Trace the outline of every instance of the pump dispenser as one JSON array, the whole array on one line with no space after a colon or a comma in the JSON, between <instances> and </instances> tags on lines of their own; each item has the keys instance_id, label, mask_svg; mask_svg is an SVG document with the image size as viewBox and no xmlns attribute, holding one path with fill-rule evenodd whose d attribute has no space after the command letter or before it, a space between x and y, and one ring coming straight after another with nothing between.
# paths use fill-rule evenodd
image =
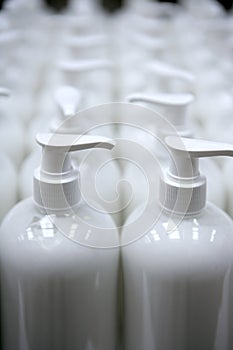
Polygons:
<instances>
[{"instance_id":1,"label":"pump dispenser","mask_svg":"<svg viewBox=\"0 0 233 350\"><path fill-rule=\"evenodd\" d=\"M118 227L122 225L121 210L122 203L117 193L117 185L121 178L121 171L118 163L114 158L114 153L101 149L95 149L94 151L88 152L88 151L75 154L75 158L80 165L80 176L82 180L82 192L87 202L95 207L97 203L101 203L101 206L105 208L105 210L111 214ZM111 137L114 135L111 124L111 120L106 126L102 124L98 126L92 127L93 119L92 117L90 122L87 118L82 118L83 122L79 122L78 108L82 100L80 92L71 87L63 86L56 90L55 95L55 99L60 110L63 121L59 120L55 121L51 126L52 131L58 133L71 134L69 133L82 134L99 135ZM91 187L87 180L91 176L95 183L95 187ZM94 109L91 115L98 119L99 111ZM88 162L84 160L88 158Z\"/></svg>"},{"instance_id":2,"label":"pump dispenser","mask_svg":"<svg viewBox=\"0 0 233 350\"><path fill-rule=\"evenodd\" d=\"M72 85L77 88L82 90L85 98L84 107L91 107L91 106L112 101L113 97L112 71L113 66L111 61L104 59L86 59L84 60L66 60L58 62L58 66L62 74L65 84Z\"/></svg>"},{"instance_id":3,"label":"pump dispenser","mask_svg":"<svg viewBox=\"0 0 233 350\"><path fill-rule=\"evenodd\" d=\"M127 97L128 102L139 104L143 106L154 110L159 113L167 119L168 123L173 125L177 130L177 132L182 133L182 136L188 135L192 134L191 133L188 128L187 123L187 119L188 109L190 105L194 100L194 95L190 93L158 93L154 94L133 94ZM164 130L159 130L158 132L162 139L165 137L168 131Z\"/></svg>"},{"instance_id":4,"label":"pump dispenser","mask_svg":"<svg viewBox=\"0 0 233 350\"><path fill-rule=\"evenodd\" d=\"M55 111L50 115L44 111L43 116L37 120L32 121L30 128L28 146L30 150L35 150L35 144L34 140L37 133L40 132L50 131L54 132L60 126L60 133L68 133L68 129L70 126L70 133L76 133L80 134L81 130L74 130L72 124L70 125L68 121L72 121L74 116L82 109L83 105L83 93L81 90L77 89L72 86L68 85L64 85L55 89L53 96L49 98L55 106ZM66 127L62 128L61 124L65 122Z\"/></svg>"},{"instance_id":5,"label":"pump dispenser","mask_svg":"<svg viewBox=\"0 0 233 350\"><path fill-rule=\"evenodd\" d=\"M52 121L47 121L42 124L44 125L37 125L37 130L42 132L43 131L50 131L55 132L58 127L60 127L59 131L62 133L68 134L77 133L81 134L81 130L74 129L74 125L70 122L78 111L82 100L82 93L72 87L68 86L63 86L65 87L57 89L54 95L55 100L59 107L61 113L60 113L59 117L52 119ZM35 137L35 130L31 130L31 140L29 140L34 150L24 161L21 166L19 177L19 190L20 198L23 199L32 195L32 178L34 170L40 163L40 154L39 149L34 147L33 137ZM63 129L61 126L65 120L67 120ZM60 104L61 101L63 101L62 106Z\"/></svg>"},{"instance_id":6,"label":"pump dispenser","mask_svg":"<svg viewBox=\"0 0 233 350\"><path fill-rule=\"evenodd\" d=\"M108 102L112 100L113 89L112 74L112 70L113 66L111 60L96 58L88 58L82 59L66 59L58 61L56 64L57 71L54 71L55 75L49 83L48 81L46 88L40 96L40 102L38 105L38 110L37 121L32 121L31 126L31 130L37 130L37 126L48 120L48 115L54 115L56 112L56 105L51 97L56 89L57 89L61 86L66 85L71 86L82 92L82 108L88 108L99 104Z\"/></svg>"},{"instance_id":7,"label":"pump dispenser","mask_svg":"<svg viewBox=\"0 0 233 350\"><path fill-rule=\"evenodd\" d=\"M154 186L158 188L159 178L160 173L167 160L167 152L160 140L163 140L165 136L172 132L174 133L175 129L170 127L174 125L178 132L185 136L190 135L186 123L186 117L189 105L193 100L194 96L190 93L184 94L159 93L151 95L135 93L130 95L127 99L129 102L137 104L148 109L153 110L157 113L159 112L168 122L163 124L158 131L156 128L156 114L154 125L148 125L144 131L142 128L133 128L128 125L121 126L121 138L130 140L136 142L153 155L155 159L151 166L152 171L154 171L155 162L158 162L157 171L154 177ZM148 197L148 183L147 174L144 174L141 169L137 167L131 162L124 163L124 177L131 185L133 195L127 207L124 212L125 220L127 219L137 206L143 207L142 204L146 204ZM144 160L140 160L143 164L143 169L148 169L148 164L144 164ZM124 149L120 150L124 155Z\"/></svg>"},{"instance_id":8,"label":"pump dispenser","mask_svg":"<svg viewBox=\"0 0 233 350\"><path fill-rule=\"evenodd\" d=\"M122 223L120 210L121 206L120 200L117 200L117 185L121 178L121 173L118 162L113 159L113 153L107 150L94 148L95 150L74 153L74 157L80 165L80 173L83 196L88 203L94 207L104 207L107 212L111 213L118 227ZM102 125L103 126L96 127L92 130L90 121L86 118L80 119L78 113L82 104L82 92L71 86L61 86L55 91L54 96L59 112L59 116L51 121L50 130L54 133L61 134L87 134L88 132L96 135L111 136L112 132L111 127ZM32 195L32 184L31 180L34 168L38 166L40 162L40 153L36 149L24 162L21 168L20 173L19 185L20 195L22 199ZM91 186L87 179L96 186ZM96 117L94 110L92 114Z\"/></svg>"},{"instance_id":9,"label":"pump dispenser","mask_svg":"<svg viewBox=\"0 0 233 350\"><path fill-rule=\"evenodd\" d=\"M98 135L102 135L106 137L113 138L115 137L114 126L113 128L111 124L111 120L109 120L109 124L105 125L95 126L94 130L92 130L92 121L89 121L87 117L83 123L78 122L78 114L84 110L84 104L83 100L85 99L83 90L80 90L71 86L64 85L56 89L54 96L59 112L58 118L55 118L50 125L50 129L54 132L65 133L74 133L83 134L83 132ZM91 107L89 110L92 111Z\"/></svg>"},{"instance_id":10,"label":"pump dispenser","mask_svg":"<svg viewBox=\"0 0 233 350\"><path fill-rule=\"evenodd\" d=\"M59 116L52 121L50 126L51 130L55 132L58 127L60 131L64 131L64 133L68 133L69 123L70 121L70 128L71 128L70 132L71 134L73 129L74 131L75 125L72 125L72 118L82 109L83 95L82 91L68 85L64 85L56 89L54 93L54 99L58 108L60 112ZM63 129L62 124L65 120L66 122Z\"/></svg>"},{"instance_id":11,"label":"pump dispenser","mask_svg":"<svg viewBox=\"0 0 233 350\"><path fill-rule=\"evenodd\" d=\"M199 212L204 208L206 200L206 178L199 173L199 158L218 156L233 156L233 146L229 144L223 144L215 142L191 139L189 138L179 138L176 136L168 136L165 140L170 151L172 160L168 172L166 172L161 180L160 197L160 203L165 209L180 214L195 214ZM176 194L178 190L179 195Z\"/></svg>"},{"instance_id":12,"label":"pump dispenser","mask_svg":"<svg viewBox=\"0 0 233 350\"><path fill-rule=\"evenodd\" d=\"M54 134L39 134L36 139L43 151L41 165L35 172L33 197L23 201L16 205L5 218L1 226L0 245L1 270L2 348L20 350L39 347L47 350L56 349L95 348L115 350L117 339L117 284L118 262L118 232L111 218L104 210L98 211L82 201L78 168L72 160L70 152L79 151L98 147L108 149L113 147L113 142L103 137Z\"/></svg>"},{"instance_id":13,"label":"pump dispenser","mask_svg":"<svg viewBox=\"0 0 233 350\"><path fill-rule=\"evenodd\" d=\"M130 33L128 40L128 47L124 48L125 53L121 59L118 69L120 75L120 79L118 88L119 98L124 99L128 95L136 90L140 91L146 88L147 77L145 77L145 63L152 60L156 59L163 59L164 53L166 50L167 46L166 40L158 37L149 37L145 35L138 33ZM139 47L139 50L135 52L135 47ZM123 36L128 35L122 33Z\"/></svg>"},{"instance_id":14,"label":"pump dispenser","mask_svg":"<svg viewBox=\"0 0 233 350\"><path fill-rule=\"evenodd\" d=\"M54 210L60 209L64 210L77 205L80 200L79 181L79 173L77 168L73 167L69 153L73 151L78 151L97 147L110 149L114 146L103 137L89 136L88 135L79 137L69 134L65 135L61 134L39 134L37 137L37 143L43 147L43 154L41 166L34 174L34 200L36 204L44 208Z\"/></svg>"},{"instance_id":15,"label":"pump dispenser","mask_svg":"<svg viewBox=\"0 0 233 350\"><path fill-rule=\"evenodd\" d=\"M163 127L158 130L155 129L156 125L154 127L154 131L151 126L150 129L157 135L157 139L151 137L149 133L144 133L144 137L140 139L139 135L137 135L138 130L129 136L129 132L125 127L124 132L128 132L125 136L122 132L122 137L137 140L142 146L147 148L154 156L159 163L161 171L167 163L168 157L168 153L163 141L167 135L176 133L176 135L187 137L191 137L192 133L188 124L187 123L189 108L194 99L194 95L190 93L182 93L178 94L170 93L158 93L153 95L145 94L133 94L128 97L128 101L135 103L153 110L161 115L165 120ZM205 173L208 179L208 200L213 203L222 208L225 206L225 190L224 185L220 186L222 176L220 170L215 162L211 159L206 159L201 161L200 167L203 173ZM147 201L148 186L148 182L144 174L138 169L130 163L125 170L125 177L130 183L132 187L134 195L133 199L125 212L127 218L135 207ZM158 179L160 170L155 177L155 182L154 186L158 185L159 181ZM175 128L170 128L172 124ZM139 182L142 186L137 186Z\"/></svg>"},{"instance_id":16,"label":"pump dispenser","mask_svg":"<svg viewBox=\"0 0 233 350\"><path fill-rule=\"evenodd\" d=\"M199 170L198 160L203 157L222 156L233 156L233 149L232 145L174 136L167 136L164 141L171 157L170 166L161 179L159 199L159 204L152 198L146 209L139 219L136 211L131 215L122 232L122 253L124 277L125 333L125 350L154 349L172 350L201 349L230 350L232 343L230 339L232 314L233 310L230 303L232 292L231 277L233 249L233 224L231 219L221 210L206 201L206 178Z\"/></svg>"}]
</instances>

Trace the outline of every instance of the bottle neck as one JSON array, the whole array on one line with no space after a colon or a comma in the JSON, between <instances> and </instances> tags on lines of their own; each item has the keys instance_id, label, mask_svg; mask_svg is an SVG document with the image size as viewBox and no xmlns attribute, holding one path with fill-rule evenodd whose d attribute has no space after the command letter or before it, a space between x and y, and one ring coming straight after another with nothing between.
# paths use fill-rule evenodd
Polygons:
<instances>
[{"instance_id":1,"label":"bottle neck","mask_svg":"<svg viewBox=\"0 0 233 350\"><path fill-rule=\"evenodd\" d=\"M160 180L159 201L160 206L165 210L176 215L187 216L191 216L200 213L206 204L206 180L205 176L200 175L195 178L179 178L171 177L168 172L165 172Z\"/></svg>"},{"instance_id":2,"label":"bottle neck","mask_svg":"<svg viewBox=\"0 0 233 350\"><path fill-rule=\"evenodd\" d=\"M60 211L69 210L76 206L80 202L81 198L80 188L79 173L77 166L74 166L71 173L66 174L52 175L48 175L42 172L41 172L40 168L36 169L34 173L33 186L33 198L36 205L43 210L44 209L47 211Z\"/></svg>"},{"instance_id":3,"label":"bottle neck","mask_svg":"<svg viewBox=\"0 0 233 350\"><path fill-rule=\"evenodd\" d=\"M51 215L62 216L66 215L71 216L69 215L74 215L75 212L76 214L79 208L81 203L81 198L79 202L80 203L78 203L72 207L68 208L60 209L51 209L47 208L47 209L43 207L39 206L37 202L36 203L33 197L33 201L36 208L39 213L44 216L45 215Z\"/></svg>"}]
</instances>

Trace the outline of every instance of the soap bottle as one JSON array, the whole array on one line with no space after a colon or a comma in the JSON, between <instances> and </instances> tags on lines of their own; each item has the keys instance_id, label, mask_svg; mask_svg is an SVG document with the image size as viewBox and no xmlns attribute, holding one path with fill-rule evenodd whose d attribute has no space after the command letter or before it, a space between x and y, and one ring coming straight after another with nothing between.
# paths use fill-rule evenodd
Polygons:
<instances>
[{"instance_id":1,"label":"soap bottle","mask_svg":"<svg viewBox=\"0 0 233 350\"><path fill-rule=\"evenodd\" d=\"M232 293L232 288L230 282L230 276L232 269L233 245L233 222L223 211L212 204L206 202L206 178L199 171L198 158L224 155L233 156L233 149L232 145L174 136L169 136L164 140L171 156L170 166L161 179L160 185L159 204L151 197L146 209L138 219L135 211L122 232L122 262L124 287L125 323L125 350L149 350L153 349L164 350L204 350L208 349L223 350L231 350L229 326L229 320L232 316L229 303Z\"/></svg>"},{"instance_id":2,"label":"soap bottle","mask_svg":"<svg viewBox=\"0 0 233 350\"><path fill-rule=\"evenodd\" d=\"M105 211L99 212L84 203L81 198L78 167L71 159L70 152L83 150L97 147L111 149L114 144L104 137L54 134L38 134L37 141L43 149L41 165L34 173L34 196L17 204L8 214L3 221L0 232L2 339L2 349L24 350L28 349L61 350L92 349L115 350L117 339L117 296L118 250L118 232L111 218Z\"/></svg>"},{"instance_id":3,"label":"soap bottle","mask_svg":"<svg viewBox=\"0 0 233 350\"><path fill-rule=\"evenodd\" d=\"M30 124L29 128L33 131L37 130L37 126L42 124L44 120L44 116L46 116L46 120L49 120L47 116L56 113L56 105L51 97L57 88L62 85L69 85L81 90L83 95L82 108L88 108L103 103L111 102L113 99L112 62L105 59L66 59L64 60L59 60L56 66L55 77L50 82L46 82L46 87L42 92L39 98L37 108L36 117ZM29 149L31 143L29 143Z\"/></svg>"},{"instance_id":4,"label":"soap bottle","mask_svg":"<svg viewBox=\"0 0 233 350\"><path fill-rule=\"evenodd\" d=\"M168 155L167 151L160 142L160 139L164 139L167 135L175 134L186 137L191 137L192 133L187 123L188 109L195 96L189 93L178 94L172 93L158 93L153 95L145 94L133 94L128 97L129 102L137 103L151 109L156 112L161 114L167 125L165 125L163 129L158 130L154 129L154 134L156 134L158 139L151 140L149 130L148 131L148 137L145 132L144 140L140 140L133 129L134 134L130 136L129 134L130 130L124 129L122 127L122 138L138 140L141 145L146 148L152 153L159 164L159 173L167 163ZM209 201L222 208L225 208L225 201L226 197L224 184L220 187L222 176L221 171L216 163L211 159L203 159L200 163L201 171L206 174L208 180L207 185L207 196ZM125 168L124 175L131 185L134 195L125 212L126 219L134 209L136 207L142 203L145 204L148 198L148 180L145 174L129 162ZM155 128L156 126L156 118L155 120ZM170 128L172 124L174 128ZM141 186L137 186L140 182Z\"/></svg>"},{"instance_id":5,"label":"soap bottle","mask_svg":"<svg viewBox=\"0 0 233 350\"><path fill-rule=\"evenodd\" d=\"M121 178L121 170L111 151L102 149L97 149L89 151L77 152L74 156L80 165L80 173L82 190L83 196L90 205L104 207L107 212L111 213L117 226L121 226L122 221L121 216L121 210L122 204L117 192L117 185ZM59 110L58 117L53 119L48 128L54 133L65 134L86 134L90 133L95 135L112 136L111 130L104 124L98 126L98 120L96 127L92 127L97 118L97 114L101 115L103 121L103 115L99 112L97 108L87 110L79 112L82 101L82 92L70 86L62 86L55 91L54 96ZM33 170L40 164L40 153L36 149L26 158L20 169L19 184L19 189L21 200L32 195L32 183L31 179L33 174ZM90 182L83 181L88 178ZM101 109L104 115L105 109Z\"/></svg>"}]
</instances>

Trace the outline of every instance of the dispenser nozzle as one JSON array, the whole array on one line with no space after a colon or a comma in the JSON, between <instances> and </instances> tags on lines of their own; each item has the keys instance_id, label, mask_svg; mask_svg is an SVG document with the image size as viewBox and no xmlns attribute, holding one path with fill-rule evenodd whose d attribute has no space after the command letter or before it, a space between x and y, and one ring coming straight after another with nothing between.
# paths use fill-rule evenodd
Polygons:
<instances>
[{"instance_id":1,"label":"dispenser nozzle","mask_svg":"<svg viewBox=\"0 0 233 350\"><path fill-rule=\"evenodd\" d=\"M165 140L167 145L170 149L179 153L188 152L191 157L200 158L204 157L225 156L233 156L233 144L224 143L198 139L184 138L179 138L175 136L168 136Z\"/></svg>"},{"instance_id":2,"label":"dispenser nozzle","mask_svg":"<svg viewBox=\"0 0 233 350\"><path fill-rule=\"evenodd\" d=\"M102 136L86 135L58 134L44 133L40 133L36 135L36 140L39 145L46 148L51 151L66 152L70 152L79 151L92 148L102 148L111 150L115 145L114 141Z\"/></svg>"},{"instance_id":3,"label":"dispenser nozzle","mask_svg":"<svg viewBox=\"0 0 233 350\"><path fill-rule=\"evenodd\" d=\"M156 77L163 77L169 79L178 79L188 83L193 84L195 83L195 76L189 71L179 68L173 66L161 61L157 60L153 60L153 61L147 64L146 67L149 72L156 75Z\"/></svg>"},{"instance_id":4,"label":"dispenser nozzle","mask_svg":"<svg viewBox=\"0 0 233 350\"><path fill-rule=\"evenodd\" d=\"M139 103L143 105L163 114L166 119L174 126L180 126L185 125L188 106L192 103L194 99L194 95L190 93L181 93L177 94L173 93L157 93L152 95L148 94L141 94L137 93L127 96L127 102Z\"/></svg>"},{"instance_id":5,"label":"dispenser nozzle","mask_svg":"<svg viewBox=\"0 0 233 350\"><path fill-rule=\"evenodd\" d=\"M68 72L79 73L93 71L101 69L112 69L113 65L111 61L103 59L92 59L88 60L74 60L64 61L58 62L58 67L64 72Z\"/></svg>"},{"instance_id":6,"label":"dispenser nozzle","mask_svg":"<svg viewBox=\"0 0 233 350\"><path fill-rule=\"evenodd\" d=\"M100 59L90 59L88 60L72 60L62 61L58 62L58 67L62 73L65 79L66 83L71 84L77 84L82 87L83 81L87 73L100 70L108 70L113 68L113 64L110 60Z\"/></svg>"},{"instance_id":7,"label":"dispenser nozzle","mask_svg":"<svg viewBox=\"0 0 233 350\"><path fill-rule=\"evenodd\" d=\"M81 91L71 86L65 85L56 90L54 94L54 98L60 109L62 113L65 118L75 116L78 111L79 106L81 101L82 101L82 95Z\"/></svg>"}]
</instances>

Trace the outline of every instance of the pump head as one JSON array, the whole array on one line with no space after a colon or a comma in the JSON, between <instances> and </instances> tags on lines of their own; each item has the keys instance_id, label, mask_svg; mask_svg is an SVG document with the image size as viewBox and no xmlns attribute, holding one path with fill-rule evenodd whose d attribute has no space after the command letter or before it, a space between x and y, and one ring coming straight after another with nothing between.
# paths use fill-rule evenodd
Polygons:
<instances>
[{"instance_id":1,"label":"pump head","mask_svg":"<svg viewBox=\"0 0 233 350\"><path fill-rule=\"evenodd\" d=\"M62 61L58 62L58 68L60 69L64 76L65 80L68 84L74 84L78 83L79 85L82 84L82 80L88 72L89 73L93 71L104 70L112 69L113 65L111 61L103 59L90 59L88 60L72 60Z\"/></svg>"},{"instance_id":2,"label":"pump head","mask_svg":"<svg viewBox=\"0 0 233 350\"><path fill-rule=\"evenodd\" d=\"M152 95L136 93L128 96L127 100L130 102L136 103L153 110L157 113L159 112L165 119L165 123L159 128L157 128L156 133L159 139L162 140L167 136L176 131L178 135L186 137L192 137L190 130L186 126L187 122L187 118L189 106L194 100L194 95L190 93L182 93L178 94L168 93L157 93ZM161 158L166 158L166 153L160 142L157 142L157 153L160 153Z\"/></svg>"},{"instance_id":3,"label":"pump head","mask_svg":"<svg viewBox=\"0 0 233 350\"><path fill-rule=\"evenodd\" d=\"M106 46L108 42L107 36L106 36L102 34L86 34L88 35L77 36L71 35L73 36L68 36L65 41L65 44L72 48L80 50L85 50L90 49L95 51L96 49L97 48Z\"/></svg>"},{"instance_id":4,"label":"pump head","mask_svg":"<svg viewBox=\"0 0 233 350\"><path fill-rule=\"evenodd\" d=\"M147 64L146 68L150 74L154 74L156 78L163 78L163 79L168 81L174 79L182 81L188 84L191 86L195 84L195 76L190 71L179 68L176 67L162 61L157 60L153 60L153 61Z\"/></svg>"},{"instance_id":5,"label":"pump head","mask_svg":"<svg viewBox=\"0 0 233 350\"><path fill-rule=\"evenodd\" d=\"M164 116L173 126L178 127L185 125L187 117L188 107L194 100L194 95L189 93L176 94L170 93L159 93L151 95L147 94L143 94L137 93L139 94L133 94L127 97L128 102L138 103L139 104L152 109L164 115Z\"/></svg>"},{"instance_id":6,"label":"pump head","mask_svg":"<svg viewBox=\"0 0 233 350\"><path fill-rule=\"evenodd\" d=\"M112 149L114 147L114 143L110 140L104 137L82 135L62 134L38 134L36 138L37 143L43 148L43 153L40 167L34 171L34 200L37 205L46 209L53 210L62 210L71 208L78 204L80 200L80 191L78 167L73 163L70 154L70 152L96 148Z\"/></svg>"},{"instance_id":7,"label":"pump head","mask_svg":"<svg viewBox=\"0 0 233 350\"><path fill-rule=\"evenodd\" d=\"M165 141L171 157L170 166L161 179L160 184L160 194L159 199L160 203L166 210L174 212L178 214L192 214L200 212L204 208L206 201L206 179L204 175L200 174L199 169L199 158L205 157L222 156L233 156L233 145L217 142L187 138L182 138L175 136L166 136Z\"/></svg>"}]
</instances>

